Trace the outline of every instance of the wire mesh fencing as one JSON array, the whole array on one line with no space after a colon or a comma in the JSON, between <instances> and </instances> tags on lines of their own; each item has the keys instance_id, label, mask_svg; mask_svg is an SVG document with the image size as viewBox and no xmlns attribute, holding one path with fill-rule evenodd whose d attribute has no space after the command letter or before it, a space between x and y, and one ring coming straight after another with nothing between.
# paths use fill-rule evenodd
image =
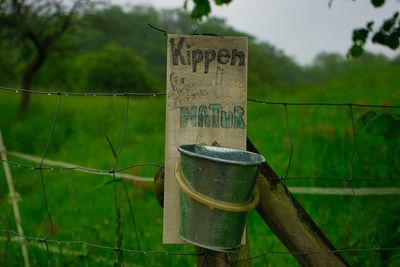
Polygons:
<instances>
[{"instance_id":1,"label":"wire mesh fencing","mask_svg":"<svg viewBox=\"0 0 400 267\"><path fill-rule=\"evenodd\" d=\"M71 257L87 257L94 262L119 266L133 264L133 266L152 266L147 259L159 254L165 257L198 257L205 256L187 249L183 251L178 248L171 250L145 249L142 242L146 237L138 227L139 217L133 204L138 205L144 200L137 198L132 198L126 183L121 179L128 179L134 182L152 182L152 178L129 174L127 172L139 167L151 168L155 171L163 165L159 163L133 163L120 167L121 154L126 145L127 127L131 118L130 109L135 98L156 98L165 97L165 93L77 93L45 91L33 91L4 87L0 87L1 93L25 93L50 96L56 98L56 102L46 140L41 155L35 164L27 163L28 158L16 160L1 159L2 163L12 165L16 172L21 169L32 173L38 178L35 190L40 189L42 207L46 216L47 226L39 230L40 234L22 234L12 228L11 218L4 218L0 230L2 237L1 241L5 244L12 243L26 243L31 248L38 248L46 252L47 264L51 266L57 266L55 255L67 255ZM380 183L391 184L397 189L400 178L397 171L396 161L390 167L395 171L387 171L387 175L378 176L373 172L355 177L355 162L359 145L358 134L361 128L357 126L365 112L356 118L355 109L370 111L378 110L396 114L400 108L400 105L383 105L352 103L307 102L273 102L257 99L248 99L249 103L269 107L282 108L280 120L283 126L285 135L280 137L288 148L285 167L280 169L284 175L273 179L277 179L290 187L290 182L316 181L320 183L335 183L351 191L351 201L359 203L357 185L371 182L373 186ZM68 97L89 97L120 98L124 99L123 112L118 130L120 134L118 145L114 147L112 143L107 138L114 160L111 166L105 169L82 167L81 165L65 164L59 161L53 162L47 159L49 150L55 134L55 129L60 122L63 100ZM50 203L48 184L50 182L48 173L71 173L71 171L79 171L112 178L99 186L109 185L112 189L112 198L114 229L113 245L94 242L78 238L69 239L59 238L55 235L57 226L54 219ZM295 140L296 132L293 128L293 114L292 107L303 109L312 108L340 108L347 114L347 118L337 118L348 128L347 139L349 153L344 156L345 160L344 172L320 175L297 175L293 168L297 166L294 159L297 155L298 140ZM382 255L386 253L398 253L400 246L398 242L391 243L389 247L381 243L375 234L369 234L369 243L360 244L356 242L357 246L345 247L332 251L291 251L262 248L263 252L258 251L256 255L235 260L232 265L257 259L267 259L274 256L288 256L296 254L319 254L332 253L351 254L371 254ZM124 240L126 233L126 223L134 233L132 239L135 248L124 245ZM93 249L110 252L114 255L114 259L100 256L91 256L88 249ZM360 225L366 224L363 218L363 210L356 210L357 214L353 214L355 224ZM26 233L35 231L26 225L29 218L23 217L22 224ZM126 258L130 255L138 255L135 263ZM393 227L399 227L400 221L396 219ZM161 238L152 242L161 244ZM6 153L6 149L2 146L1 150ZM123 206L126 214L122 214ZM124 221L125 215L129 222ZM79 249L74 251L71 247ZM12 198L18 198L15 194Z\"/></svg>"}]
</instances>

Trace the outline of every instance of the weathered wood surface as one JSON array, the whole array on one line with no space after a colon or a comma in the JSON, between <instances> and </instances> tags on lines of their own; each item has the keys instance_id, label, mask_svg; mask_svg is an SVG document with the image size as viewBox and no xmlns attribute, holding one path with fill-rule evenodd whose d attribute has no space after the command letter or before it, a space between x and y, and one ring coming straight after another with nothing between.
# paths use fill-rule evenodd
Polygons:
<instances>
[{"instance_id":1,"label":"weathered wood surface","mask_svg":"<svg viewBox=\"0 0 400 267\"><path fill-rule=\"evenodd\" d=\"M7 183L14 216L17 229L18 235L24 236L24 232L22 226L22 221L19 208L17 192L15 190L14 184L11 172L9 165L5 146L3 140L1 130L0 131L0 158L2 161L5 175ZM21 239L21 249L23 257L24 267L30 267L30 263L29 258L27 246L25 240Z\"/></svg>"},{"instance_id":2,"label":"weathered wood surface","mask_svg":"<svg viewBox=\"0 0 400 267\"><path fill-rule=\"evenodd\" d=\"M217 145L233 148L246 149L247 99L247 37L228 37L168 34L167 38L166 119L165 166L163 238L163 242L175 244L184 243L178 236L180 217L179 187L176 182L174 174L175 165L179 157L177 146L185 144L196 144Z\"/></svg>"},{"instance_id":3,"label":"weathered wood surface","mask_svg":"<svg viewBox=\"0 0 400 267\"><path fill-rule=\"evenodd\" d=\"M197 253L201 254L201 256L197 256L196 263L197 267L228 267L232 266L239 267L251 267L252 263L250 255L249 240L247 239L245 244L241 246L238 252L223 253L223 252L214 251L199 247L195 247ZM247 260L240 260L245 259Z\"/></svg>"},{"instance_id":4,"label":"weathered wood surface","mask_svg":"<svg viewBox=\"0 0 400 267\"><path fill-rule=\"evenodd\" d=\"M336 249L303 208L280 180L277 175L266 161L261 167L260 172L266 179L258 179L257 183L260 193L260 201L256 209L259 214L265 222L301 265L310 267L325 266L349 266L339 253L334 252ZM252 152L259 153L255 146L247 138L247 150Z\"/></svg>"}]
</instances>

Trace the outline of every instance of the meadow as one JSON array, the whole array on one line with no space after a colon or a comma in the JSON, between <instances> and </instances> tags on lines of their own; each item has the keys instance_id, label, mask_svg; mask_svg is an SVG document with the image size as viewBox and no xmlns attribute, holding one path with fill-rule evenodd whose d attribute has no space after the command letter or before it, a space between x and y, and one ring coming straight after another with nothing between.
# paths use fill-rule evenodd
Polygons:
<instances>
[{"instance_id":1,"label":"meadow","mask_svg":"<svg viewBox=\"0 0 400 267\"><path fill-rule=\"evenodd\" d=\"M116 247L116 228L123 234L122 247L134 250L139 249L147 251L170 251L168 255L164 253L123 253L126 266L195 266L195 255L173 255L173 253L194 253L194 248L188 245L162 245L162 209L158 204L151 184L136 183L128 180L112 183L112 177L69 171L43 170L43 187L39 171L12 164L11 168L22 214L22 224L26 235L41 238L69 241L81 240L100 245ZM396 132L392 144L382 135L369 133L360 124L366 112L386 113L395 118L400 114L399 109L340 106L301 106L265 104L248 101L248 135L280 177L284 177L287 171L286 185L293 186L356 188L363 187L399 187L400 154L398 149L400 134ZM127 102L125 97L87 97L63 96L58 117L47 153L47 158L97 169L111 169L115 161L107 137L116 149L119 145L124 125L124 116ZM400 200L398 196L326 196L297 194L296 197L336 247L340 249L369 249L377 247L400 247ZM286 87L264 90L249 88L249 98L280 102L309 102L354 103L384 105L398 105L400 101L399 79L396 70L377 69L367 73L353 73L312 86ZM164 160L165 96L153 97L129 97L126 134L117 169L134 164L162 164ZM7 149L39 156L43 155L59 97L55 95L33 95L28 116L21 120L18 116L19 93L0 91L0 126ZM43 242L29 241L28 248L32 267L52 264L59 266L111 266L116 257L115 251L72 243L49 244L50 257L44 248ZM269 251L270 253L253 260L253 266L298 266L290 254L272 253L287 251L253 210L248 216L248 229L252 257ZM352 266L398 266L400 262L400 250L380 252L349 252L342 254ZM7 232L0 232L0 266L21 266L22 261L19 242L8 242ZM0 229L16 229L2 168L0 182ZM152 178L157 171L157 167L134 167L123 172ZM117 189L117 204L121 212L121 223L116 222L115 191ZM49 221L43 188L45 192L53 224ZM33 163L9 156L10 161L29 164ZM307 177L334 177L342 180L318 179L307 179ZM291 145L293 149L292 160L288 171ZM346 182L351 175L353 183ZM380 179L364 180L369 177Z\"/></svg>"}]
</instances>

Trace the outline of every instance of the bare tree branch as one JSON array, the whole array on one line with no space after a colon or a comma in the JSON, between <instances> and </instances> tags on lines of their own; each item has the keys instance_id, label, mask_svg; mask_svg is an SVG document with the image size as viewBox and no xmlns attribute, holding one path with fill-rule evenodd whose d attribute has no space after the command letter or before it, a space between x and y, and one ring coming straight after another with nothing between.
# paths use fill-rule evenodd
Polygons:
<instances>
[{"instance_id":1,"label":"bare tree branch","mask_svg":"<svg viewBox=\"0 0 400 267\"><path fill-rule=\"evenodd\" d=\"M30 90L34 75L37 73L47 59L48 54L52 52L52 48L57 41L67 32L71 29L78 20L80 12L91 6L94 2L90 0L76 0L67 2L62 0L0 0L0 22L2 26L2 34L9 32L13 34L13 40L19 44L27 42L24 49L30 53L33 44L34 51L28 60L22 72L21 82L22 88ZM29 103L29 94L23 94L21 104L21 114L26 114Z\"/></svg>"}]
</instances>

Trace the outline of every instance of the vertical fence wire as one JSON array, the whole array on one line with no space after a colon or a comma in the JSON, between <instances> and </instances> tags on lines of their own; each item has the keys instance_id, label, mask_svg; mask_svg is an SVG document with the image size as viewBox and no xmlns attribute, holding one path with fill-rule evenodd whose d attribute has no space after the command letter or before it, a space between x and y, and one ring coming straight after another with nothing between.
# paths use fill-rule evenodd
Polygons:
<instances>
[{"instance_id":1,"label":"vertical fence wire","mask_svg":"<svg viewBox=\"0 0 400 267\"><path fill-rule=\"evenodd\" d=\"M285 182L288 177L288 176L291 166L293 154L294 146L291 134L289 123L288 113L287 104L282 105L284 106L285 123L286 127L286 134L289 141L290 149L289 159L288 162L287 167L285 173L284 180Z\"/></svg>"},{"instance_id":2,"label":"vertical fence wire","mask_svg":"<svg viewBox=\"0 0 400 267\"><path fill-rule=\"evenodd\" d=\"M349 165L349 177L347 181L352 191L353 201L356 204L358 200L355 191L353 180L353 175L354 175L353 171L354 159L355 159L357 146L356 147L357 141L357 133L355 123L354 114L354 110L353 105L349 104L349 113L351 122L352 134L352 142L351 155ZM371 239L374 245L375 249L379 250L381 247L378 241L374 235L368 230L368 235ZM359 225L365 225L360 216L356 216L356 220L357 220Z\"/></svg>"},{"instance_id":3,"label":"vertical fence wire","mask_svg":"<svg viewBox=\"0 0 400 267\"><path fill-rule=\"evenodd\" d=\"M284 104L284 113L286 129L286 134L289 141L290 147L290 153L287 167L285 172L285 176L283 180L282 179L282 183L286 186L286 182L291 166L293 156L294 146L294 145L290 129L288 111L287 106L288 105ZM300 232L301 233L305 250L303 255L305 256L303 257L307 257L307 253L309 250L309 244L308 244L305 236L305 232L304 232L306 229L302 229L305 230ZM296 212L297 217L301 219L302 219L302 215L298 212L298 209L296 209L292 194L288 191L288 195L290 203L292 207ZM306 267L308 266L308 262L306 261L305 260Z\"/></svg>"},{"instance_id":4,"label":"vertical fence wire","mask_svg":"<svg viewBox=\"0 0 400 267\"><path fill-rule=\"evenodd\" d=\"M122 218L121 209L119 203L118 196L117 179L116 181L115 171L118 164L121 152L126 136L126 130L128 121L129 107L129 95L126 95L126 102L124 112L124 116L121 134L120 141L116 155L114 164L112 168L113 178L114 200L116 216L116 234L117 242L116 247L117 259L116 266L124 266L123 251L121 250L122 246L123 235L122 228Z\"/></svg>"},{"instance_id":5,"label":"vertical fence wire","mask_svg":"<svg viewBox=\"0 0 400 267\"><path fill-rule=\"evenodd\" d=\"M43 237L43 241L45 244L47 253L50 266L54 266L54 261L50 251L49 248L47 241L49 235L53 232L54 232L54 224L49 206L47 193L45 181L43 174L43 168L42 170L43 162L48 152L49 147L53 136L55 126L60 112L62 100L62 96L63 95L59 94L57 100L57 102L56 107L51 126L49 132L47 140L42 156L41 161L38 167L37 168L39 171L40 178L43 198L45 207L50 225L50 231L44 239Z\"/></svg>"},{"instance_id":6,"label":"vertical fence wire","mask_svg":"<svg viewBox=\"0 0 400 267\"><path fill-rule=\"evenodd\" d=\"M123 181L123 186L125 194L128 204L129 212L132 223L133 228L135 235L135 239L137 248L140 252L142 250L140 242L139 234L137 225L135 215L133 211L133 207L131 202L126 184ZM145 258L143 254L140 254L141 259L143 266L147 267L146 261Z\"/></svg>"}]
</instances>

